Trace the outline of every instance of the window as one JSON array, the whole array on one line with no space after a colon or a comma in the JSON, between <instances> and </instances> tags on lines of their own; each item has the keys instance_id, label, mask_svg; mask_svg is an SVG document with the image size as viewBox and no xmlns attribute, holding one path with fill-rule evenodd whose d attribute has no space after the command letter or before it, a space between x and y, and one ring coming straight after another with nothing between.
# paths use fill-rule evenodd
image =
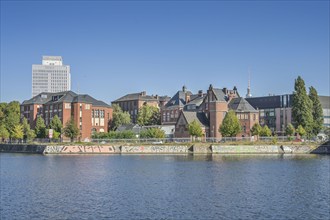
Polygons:
<instances>
[{"instance_id":1,"label":"window","mask_svg":"<svg viewBox=\"0 0 330 220\"><path fill-rule=\"evenodd\" d=\"M99 110L95 110L95 117L98 118L99 116Z\"/></svg>"},{"instance_id":2,"label":"window","mask_svg":"<svg viewBox=\"0 0 330 220\"><path fill-rule=\"evenodd\" d=\"M100 110L100 118L104 118L104 110Z\"/></svg>"},{"instance_id":3,"label":"window","mask_svg":"<svg viewBox=\"0 0 330 220\"><path fill-rule=\"evenodd\" d=\"M69 103L65 103L65 109L71 109L71 104Z\"/></svg>"},{"instance_id":4,"label":"window","mask_svg":"<svg viewBox=\"0 0 330 220\"><path fill-rule=\"evenodd\" d=\"M85 109L88 110L90 109L90 104L85 104Z\"/></svg>"},{"instance_id":5,"label":"window","mask_svg":"<svg viewBox=\"0 0 330 220\"><path fill-rule=\"evenodd\" d=\"M92 118L94 118L94 110L92 110Z\"/></svg>"},{"instance_id":6,"label":"window","mask_svg":"<svg viewBox=\"0 0 330 220\"><path fill-rule=\"evenodd\" d=\"M253 114L253 120L256 120L256 114Z\"/></svg>"}]
</instances>

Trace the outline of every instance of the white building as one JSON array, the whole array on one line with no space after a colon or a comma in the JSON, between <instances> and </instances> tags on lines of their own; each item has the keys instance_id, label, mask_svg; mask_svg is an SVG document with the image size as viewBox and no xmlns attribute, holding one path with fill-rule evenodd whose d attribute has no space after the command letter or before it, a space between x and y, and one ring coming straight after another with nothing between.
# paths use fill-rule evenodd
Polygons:
<instances>
[{"instance_id":1,"label":"white building","mask_svg":"<svg viewBox=\"0 0 330 220\"><path fill-rule=\"evenodd\" d=\"M61 56L43 56L42 65L36 64L32 65L32 97L36 96L42 92L49 92L53 93L71 90L71 84L70 65L63 65Z\"/></svg>"}]
</instances>

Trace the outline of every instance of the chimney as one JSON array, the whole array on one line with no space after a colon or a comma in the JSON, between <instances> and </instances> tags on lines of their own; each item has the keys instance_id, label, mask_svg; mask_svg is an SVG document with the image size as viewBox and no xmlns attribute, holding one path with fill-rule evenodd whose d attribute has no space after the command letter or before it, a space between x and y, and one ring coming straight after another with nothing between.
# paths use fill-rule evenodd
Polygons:
<instances>
[{"instance_id":1,"label":"chimney","mask_svg":"<svg viewBox=\"0 0 330 220\"><path fill-rule=\"evenodd\" d=\"M227 88L225 86L223 89L224 94L227 95Z\"/></svg>"},{"instance_id":2,"label":"chimney","mask_svg":"<svg viewBox=\"0 0 330 220\"><path fill-rule=\"evenodd\" d=\"M146 96L146 91L143 91L139 94L142 96Z\"/></svg>"},{"instance_id":3,"label":"chimney","mask_svg":"<svg viewBox=\"0 0 330 220\"><path fill-rule=\"evenodd\" d=\"M185 92L186 92L186 88L185 84L182 88L182 91Z\"/></svg>"},{"instance_id":4,"label":"chimney","mask_svg":"<svg viewBox=\"0 0 330 220\"><path fill-rule=\"evenodd\" d=\"M190 102L190 96L186 91L185 96L185 100L186 104Z\"/></svg>"},{"instance_id":5,"label":"chimney","mask_svg":"<svg viewBox=\"0 0 330 220\"><path fill-rule=\"evenodd\" d=\"M198 96L201 97L203 97L203 90L199 90L198 92Z\"/></svg>"}]
</instances>

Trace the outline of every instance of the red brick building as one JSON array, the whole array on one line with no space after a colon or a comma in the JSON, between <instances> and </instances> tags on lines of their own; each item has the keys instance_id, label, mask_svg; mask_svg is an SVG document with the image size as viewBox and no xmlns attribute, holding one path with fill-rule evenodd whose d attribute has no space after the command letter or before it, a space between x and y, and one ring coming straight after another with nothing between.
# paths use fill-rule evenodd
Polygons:
<instances>
[{"instance_id":1,"label":"red brick building","mask_svg":"<svg viewBox=\"0 0 330 220\"><path fill-rule=\"evenodd\" d=\"M182 89L177 92L167 103L162 109L161 107L161 121L162 125L175 125L180 115L181 111L185 110L192 111L196 111L201 103L202 103L204 94L202 90L199 91L198 94L192 94L192 92L187 90L185 86L183 86Z\"/></svg>"},{"instance_id":2,"label":"red brick building","mask_svg":"<svg viewBox=\"0 0 330 220\"><path fill-rule=\"evenodd\" d=\"M259 116L258 118L259 113L258 110L254 109L244 98L240 97L238 98L234 98L230 101L228 105L229 109L230 109L234 110L240 122L242 130L237 136L242 137L252 136L251 135L251 131L250 131L254 124L259 123Z\"/></svg>"},{"instance_id":3,"label":"red brick building","mask_svg":"<svg viewBox=\"0 0 330 220\"><path fill-rule=\"evenodd\" d=\"M203 112L185 111L181 111L179 117L175 126L175 137L178 138L185 138L190 137L189 131L187 126L195 120L200 126L204 135L202 136L206 137L209 129L209 122L206 116Z\"/></svg>"},{"instance_id":4,"label":"red brick building","mask_svg":"<svg viewBox=\"0 0 330 220\"><path fill-rule=\"evenodd\" d=\"M156 96L151 95L147 95L145 91L144 91L140 93L136 93L128 94L112 102L112 104L118 104L124 112L128 112L130 114L131 118L131 122L135 124L137 122L137 118L139 111L140 108L144 105L153 106L159 108L160 108L165 105L170 98L166 96L162 96L154 95Z\"/></svg>"},{"instance_id":5,"label":"red brick building","mask_svg":"<svg viewBox=\"0 0 330 220\"><path fill-rule=\"evenodd\" d=\"M258 111L251 106L245 99L240 97L235 86L233 90L229 90L225 88L221 89L214 88L211 84L204 98L202 103L196 108L190 111L191 113L184 112L189 108L184 107L185 111L182 111L177 120L175 129L175 137L190 137L188 130L188 125L191 121L196 120L200 124L202 128L205 133L205 137L221 138L221 133L219 132L219 128L223 120L227 113L230 109L234 110L241 124L242 132L236 137L250 136L250 130L254 124L259 122Z\"/></svg>"},{"instance_id":6,"label":"red brick building","mask_svg":"<svg viewBox=\"0 0 330 220\"><path fill-rule=\"evenodd\" d=\"M28 100L24 101L21 105L21 118L26 117L32 129L35 127L37 116L40 115L45 121L45 125L49 126L51 121L56 114L61 121L64 127L66 123L72 117L80 132L79 138L82 140L88 140L91 136L92 132L108 132L109 123L112 118L112 109L109 105L90 96L85 94L81 95L75 93L71 91L64 91L66 92L52 93L42 93Z\"/></svg>"}]
</instances>

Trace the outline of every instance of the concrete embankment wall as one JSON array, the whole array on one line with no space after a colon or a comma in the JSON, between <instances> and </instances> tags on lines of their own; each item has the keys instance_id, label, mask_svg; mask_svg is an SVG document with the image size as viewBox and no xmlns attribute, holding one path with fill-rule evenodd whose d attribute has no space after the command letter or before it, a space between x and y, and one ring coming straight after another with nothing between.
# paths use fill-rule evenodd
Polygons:
<instances>
[{"instance_id":1,"label":"concrete embankment wall","mask_svg":"<svg viewBox=\"0 0 330 220\"><path fill-rule=\"evenodd\" d=\"M0 152L15 153L27 153L42 154L44 151L46 147L46 145L40 145L16 144L0 144Z\"/></svg>"},{"instance_id":2,"label":"concrete embankment wall","mask_svg":"<svg viewBox=\"0 0 330 220\"><path fill-rule=\"evenodd\" d=\"M262 153L268 154L266 153L273 154L284 154L293 153L297 154L302 153L310 153L310 151L314 148L310 146L290 146L280 145L282 146L274 145L229 145L225 146L219 145L212 145L212 153L219 154L249 154L264 154Z\"/></svg>"},{"instance_id":3,"label":"concrete embankment wall","mask_svg":"<svg viewBox=\"0 0 330 220\"><path fill-rule=\"evenodd\" d=\"M330 146L328 145L316 147L301 145L297 146L259 145L211 145L205 144L183 145L136 145L132 146L128 145L119 146L113 145L110 146L106 145L85 146L81 145L48 145L22 145L0 144L0 152L19 153L29 153L52 154L186 154L190 153L197 154L267 154L292 154L323 153L330 153Z\"/></svg>"},{"instance_id":4,"label":"concrete embankment wall","mask_svg":"<svg viewBox=\"0 0 330 220\"><path fill-rule=\"evenodd\" d=\"M91 146L74 145L70 146L46 146L45 151L44 149L44 154L113 154L120 153L120 147L118 146L105 146L101 145Z\"/></svg>"},{"instance_id":5,"label":"concrete embankment wall","mask_svg":"<svg viewBox=\"0 0 330 220\"><path fill-rule=\"evenodd\" d=\"M156 146L121 146L121 153L124 154L137 154L141 153L152 154L170 154L168 153L175 154L185 154L189 153L188 146L169 146L160 145Z\"/></svg>"},{"instance_id":6,"label":"concrete embankment wall","mask_svg":"<svg viewBox=\"0 0 330 220\"><path fill-rule=\"evenodd\" d=\"M330 154L330 141L329 141L325 143L312 150L311 153L316 154Z\"/></svg>"}]
</instances>

